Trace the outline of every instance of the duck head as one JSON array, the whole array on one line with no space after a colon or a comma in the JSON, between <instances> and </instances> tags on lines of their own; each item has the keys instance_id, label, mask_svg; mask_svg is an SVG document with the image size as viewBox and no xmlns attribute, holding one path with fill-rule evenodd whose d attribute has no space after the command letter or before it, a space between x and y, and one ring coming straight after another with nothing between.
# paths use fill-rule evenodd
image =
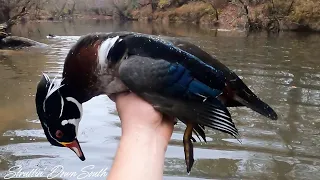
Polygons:
<instances>
[{"instance_id":1,"label":"duck head","mask_svg":"<svg viewBox=\"0 0 320 180\"><path fill-rule=\"evenodd\" d=\"M81 160L85 160L85 158L78 141L77 136L79 124L82 116L82 104L74 97L70 95L72 93L68 93L68 88L64 86L61 82L55 79L51 80L47 74L43 74L41 79L37 87L36 100L35 98L37 112L43 129L47 139L52 145L60 147L67 147L74 151Z\"/></svg>"},{"instance_id":2,"label":"duck head","mask_svg":"<svg viewBox=\"0 0 320 180\"><path fill-rule=\"evenodd\" d=\"M47 74L43 74L38 85L35 99L37 112L38 116L47 139L51 145L62 147L67 147L74 151L81 160L86 160L77 139L78 129L82 114L82 104L94 97L103 94L109 95L125 91L127 91L127 87L120 82L116 77L116 68L120 60L124 58L126 50L124 42L121 41L118 34L110 34L95 34L83 36L70 50L65 60L62 76L64 80L60 81L54 79L50 79Z\"/></svg>"}]
</instances>

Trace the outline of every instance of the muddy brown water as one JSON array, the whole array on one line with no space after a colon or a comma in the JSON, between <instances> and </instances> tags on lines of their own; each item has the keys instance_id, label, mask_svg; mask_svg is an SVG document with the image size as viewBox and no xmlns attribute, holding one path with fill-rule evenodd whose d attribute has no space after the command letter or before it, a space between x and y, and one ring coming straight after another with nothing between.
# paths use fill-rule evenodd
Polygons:
<instances>
[{"instance_id":1,"label":"muddy brown water","mask_svg":"<svg viewBox=\"0 0 320 180\"><path fill-rule=\"evenodd\" d=\"M208 143L195 143L195 164L189 176L186 172L182 143L182 138L184 127L180 122L176 127L166 154L164 179L320 179L320 50L320 35L282 33L278 36L269 36L265 34L254 34L248 35L242 32L233 32L222 30L217 31L208 27L199 27L195 25L169 25L138 23L128 23L122 24L109 21L75 21L71 22L52 22L30 23L18 26L13 29L14 34L31 38L49 44L47 48L29 48L14 51L10 50L0 52L0 179L11 177L30 179L45 179L49 178L62 179L105 179L113 160L121 131L118 116L114 114L116 105L105 96L96 97L84 104L84 116L79 129L80 134L79 139L87 159L83 163L69 149L50 146L45 138L35 111L34 100L35 88L42 72L46 72L52 77L61 77L64 59L69 49L81 35L93 32L106 32L123 30L180 37L196 44L218 58L225 64L237 73L254 92L277 111L280 120L271 121L246 108L231 108L230 111L241 134L242 145L230 136L211 130L207 130ZM59 39L50 39L45 37L50 33L60 35Z\"/></svg>"}]
</instances>

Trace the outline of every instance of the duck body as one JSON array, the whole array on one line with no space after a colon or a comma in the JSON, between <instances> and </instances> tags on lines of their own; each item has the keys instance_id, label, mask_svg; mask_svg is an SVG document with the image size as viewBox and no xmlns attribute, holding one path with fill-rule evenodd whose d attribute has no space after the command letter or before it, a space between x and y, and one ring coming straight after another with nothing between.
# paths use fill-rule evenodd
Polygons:
<instances>
[{"instance_id":1,"label":"duck body","mask_svg":"<svg viewBox=\"0 0 320 180\"><path fill-rule=\"evenodd\" d=\"M273 120L277 119L277 115L272 108L257 97L234 72L229 69L215 58L198 47L190 43L176 38L162 37L130 32L114 32L110 33L89 34L80 38L70 51L65 61L62 82L63 86L59 90L60 96L71 96L80 103L84 103L93 97L102 94L110 95L121 92L132 91L152 105L157 110L167 115L175 117L187 125L183 140L187 169L187 173L191 170L193 163L193 146L191 140L195 141L192 136L192 131L206 142L204 128L207 127L227 133L238 138L238 131L227 108L232 107L245 106ZM42 102L42 98L38 98L38 102Z\"/></svg>"}]
</instances>

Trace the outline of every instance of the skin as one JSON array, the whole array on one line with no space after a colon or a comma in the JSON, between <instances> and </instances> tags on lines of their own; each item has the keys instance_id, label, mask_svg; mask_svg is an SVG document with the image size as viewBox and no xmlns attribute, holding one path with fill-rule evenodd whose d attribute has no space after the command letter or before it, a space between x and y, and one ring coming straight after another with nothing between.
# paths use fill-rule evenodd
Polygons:
<instances>
[{"instance_id":1,"label":"skin","mask_svg":"<svg viewBox=\"0 0 320 180\"><path fill-rule=\"evenodd\" d=\"M129 179L134 180L159 180L163 178L163 172L165 153L173 131L174 123L174 119L170 117L167 117L157 111L149 104L133 93L124 93L111 97L111 99L116 102L116 106L120 117L121 123L122 133L120 141L112 167L108 175L107 180L125 180Z\"/></svg>"}]
</instances>

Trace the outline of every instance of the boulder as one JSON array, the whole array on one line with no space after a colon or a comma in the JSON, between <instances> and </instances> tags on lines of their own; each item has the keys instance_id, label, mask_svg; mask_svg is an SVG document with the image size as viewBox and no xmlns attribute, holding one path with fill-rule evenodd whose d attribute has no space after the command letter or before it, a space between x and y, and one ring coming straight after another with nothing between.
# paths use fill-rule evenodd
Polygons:
<instances>
[{"instance_id":1,"label":"boulder","mask_svg":"<svg viewBox=\"0 0 320 180\"><path fill-rule=\"evenodd\" d=\"M27 38L15 36L7 36L1 39L0 37L0 49L20 48L27 47L35 46L39 47L43 47L47 46L46 44L35 41Z\"/></svg>"}]
</instances>

